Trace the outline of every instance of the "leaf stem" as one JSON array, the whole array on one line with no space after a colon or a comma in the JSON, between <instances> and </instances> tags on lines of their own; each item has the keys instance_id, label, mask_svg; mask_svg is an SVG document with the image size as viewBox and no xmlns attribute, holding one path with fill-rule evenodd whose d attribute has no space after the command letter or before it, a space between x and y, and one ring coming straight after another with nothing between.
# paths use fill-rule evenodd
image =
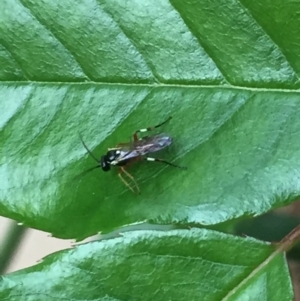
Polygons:
<instances>
[{"instance_id":1,"label":"leaf stem","mask_svg":"<svg viewBox=\"0 0 300 301\"><path fill-rule=\"evenodd\" d=\"M300 225L299 225L295 228L279 242L278 247L278 251L282 251L286 252L292 248L300 239Z\"/></svg>"}]
</instances>

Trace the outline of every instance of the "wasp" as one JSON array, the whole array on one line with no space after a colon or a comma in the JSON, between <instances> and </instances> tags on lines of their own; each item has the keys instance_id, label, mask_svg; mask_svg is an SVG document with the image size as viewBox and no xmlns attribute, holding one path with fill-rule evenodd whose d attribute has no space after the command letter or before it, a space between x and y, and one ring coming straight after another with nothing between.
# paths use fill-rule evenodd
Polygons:
<instances>
[{"instance_id":1,"label":"wasp","mask_svg":"<svg viewBox=\"0 0 300 301\"><path fill-rule=\"evenodd\" d=\"M97 168L102 168L102 170L106 172L110 170L112 165L119 167L118 175L122 182L134 193L140 193L140 189L135 179L126 169L135 162L142 160L153 162L158 162L182 169L187 169L185 167L174 164L163 159L150 157L148 155L168 147L172 142L172 138L168 135L164 133L161 133L150 136L138 137L139 133L142 133L152 131L160 127L172 119L170 116L167 120L157 125L135 131L133 135L133 141L126 143L119 143L113 148L109 148L106 154L99 159L92 153L83 140L81 136L79 136L84 147L93 159L98 163L97 166L90 168L87 172ZM130 179L134 186L130 185L128 181L123 177L123 173Z\"/></svg>"}]
</instances>

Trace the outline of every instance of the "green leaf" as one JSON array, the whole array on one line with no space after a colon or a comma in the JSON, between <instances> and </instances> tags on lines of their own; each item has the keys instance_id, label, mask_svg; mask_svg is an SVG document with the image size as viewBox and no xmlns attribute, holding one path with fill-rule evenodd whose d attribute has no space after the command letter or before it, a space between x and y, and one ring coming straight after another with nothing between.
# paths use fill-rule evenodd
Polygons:
<instances>
[{"instance_id":1,"label":"green leaf","mask_svg":"<svg viewBox=\"0 0 300 301\"><path fill-rule=\"evenodd\" d=\"M283 255L275 252L274 246L249 238L241 238L203 229L194 229L163 232L159 231L136 231L125 233L123 237L90 243L46 257L43 262L35 266L3 277L0 283L0 300L21 301L73 299L82 300L199 300L199 296L204 301L220 300L227 301L252 299L257 298L257 300L288 301L292 299L293 295L288 273L288 268Z\"/></svg>"},{"instance_id":2,"label":"green leaf","mask_svg":"<svg viewBox=\"0 0 300 301\"><path fill-rule=\"evenodd\" d=\"M289 203L300 195L299 176L300 152L298 135L300 131L299 108L300 37L295 28L299 28L299 7L291 2L270 4L266 1L209 1L188 2L178 1L79 1L57 1L7 0L0 3L0 93L0 214L17 220L29 226L48 231L59 237L80 239L100 231L108 231L117 227L146 220L157 223L197 223L211 225L242 217L256 215ZM135 130L159 123L171 115L175 118L161 130L170 134L175 141L170 148L156 155L189 168L187 172L154 163L136 164L130 171L139 183L142 192L140 196L133 195L118 178L116 169L107 174L98 169L83 177L77 176L96 163L87 155L77 134L81 133L86 143L99 158L118 143L128 141Z\"/></svg>"}]
</instances>

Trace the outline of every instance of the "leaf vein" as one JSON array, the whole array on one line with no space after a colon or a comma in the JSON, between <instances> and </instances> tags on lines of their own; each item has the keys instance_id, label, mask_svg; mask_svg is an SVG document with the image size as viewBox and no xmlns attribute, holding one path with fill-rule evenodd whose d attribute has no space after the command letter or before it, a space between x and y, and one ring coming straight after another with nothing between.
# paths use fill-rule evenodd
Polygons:
<instances>
[{"instance_id":1,"label":"leaf vein","mask_svg":"<svg viewBox=\"0 0 300 301\"><path fill-rule=\"evenodd\" d=\"M96 1L98 5L104 13L108 15L111 19L118 27L120 30L128 40L133 46L139 54L140 54L148 68L151 72L154 79L157 83L161 83L160 77L155 70L155 68L153 64L148 60L139 48L137 44L131 39L129 35L123 27L114 19L113 15L103 8L103 5L98 1L100 0L96 0Z\"/></svg>"},{"instance_id":2,"label":"leaf vein","mask_svg":"<svg viewBox=\"0 0 300 301\"><path fill-rule=\"evenodd\" d=\"M93 82L93 85L98 86L98 85L109 86L132 87L142 87L157 88L159 87L170 88L203 89L209 88L210 89L220 88L224 89L239 90L257 92L263 92L292 93L296 94L296 93L300 95L300 90L295 87L294 89L288 88L272 88L254 87L233 85L227 84L228 85L205 84L201 85L191 84L173 84L175 83L170 84L158 83L160 84L146 83L139 83L131 82L133 83L111 82L105 82L99 81L97 82ZM52 85L54 84L58 86L69 85L75 86L79 85L88 85L91 83L83 82L72 82L68 81L64 82L58 81L57 82L53 81L42 81L30 80L29 83L37 85ZM16 81L0 81L0 84L4 84L9 85L9 84L16 85ZM17 83L20 85L24 84L28 84L28 81L18 81Z\"/></svg>"},{"instance_id":3,"label":"leaf vein","mask_svg":"<svg viewBox=\"0 0 300 301\"><path fill-rule=\"evenodd\" d=\"M299 83L300 79L297 72L294 68L292 64L284 53L282 48L278 45L267 31L258 21L250 11L242 2L241 0L237 0L237 1L245 11L248 15L248 16L252 18L255 22L262 30L271 41L277 46L280 51L282 55L293 71L295 75L297 78L297 79Z\"/></svg>"},{"instance_id":4,"label":"leaf vein","mask_svg":"<svg viewBox=\"0 0 300 301\"><path fill-rule=\"evenodd\" d=\"M19 68L19 69L22 73L23 77L28 81L30 81L30 80L27 76L21 65L18 60L8 48L4 45L2 40L1 39L0 43L3 48L9 55L14 61Z\"/></svg>"},{"instance_id":5,"label":"leaf vein","mask_svg":"<svg viewBox=\"0 0 300 301\"><path fill-rule=\"evenodd\" d=\"M283 251L279 250L281 249L279 248L273 252L264 260L250 272L248 276L244 278L241 282L229 291L221 300L222 301L232 300L231 299L231 298L236 292L244 287L259 273L278 255Z\"/></svg>"},{"instance_id":6,"label":"leaf vein","mask_svg":"<svg viewBox=\"0 0 300 301\"><path fill-rule=\"evenodd\" d=\"M32 97L33 97L34 93L34 89L32 88L28 94L22 101L15 110L13 114L10 116L9 117L2 126L1 125L0 131L11 122L15 119L13 118L17 118L18 115L21 114L21 113L29 102ZM1 167L1 163L0 165Z\"/></svg>"},{"instance_id":7,"label":"leaf vein","mask_svg":"<svg viewBox=\"0 0 300 301\"><path fill-rule=\"evenodd\" d=\"M180 155L175 158L174 157L174 161L186 155L195 149L201 147L205 146L206 143L209 143L214 136L219 133L222 128L226 126L241 109L248 103L249 103L249 100L255 96L253 95L246 100L237 107L228 117L223 120L224 121L217 126L216 126L215 130L211 132L211 134L204 140L194 144L193 147L192 147L181 153L180 154ZM166 167L162 167L158 172L153 175L155 177L164 171Z\"/></svg>"},{"instance_id":8,"label":"leaf vein","mask_svg":"<svg viewBox=\"0 0 300 301\"><path fill-rule=\"evenodd\" d=\"M60 44L69 54L74 60L77 64L81 71L86 77L89 81L93 82L92 78L87 73L87 72L83 67L76 57L76 54L55 34L54 33L51 29L49 29L45 23L41 21L41 19L36 16L33 11L30 7L24 4L23 0L19 0L20 3L38 23L52 35Z\"/></svg>"},{"instance_id":9,"label":"leaf vein","mask_svg":"<svg viewBox=\"0 0 300 301\"><path fill-rule=\"evenodd\" d=\"M67 91L64 96L61 99L60 103L57 107L55 112L51 117L49 121L43 127L32 139L30 142L30 144L24 144L24 146L18 150L17 151L16 153L11 152L11 156L15 155L16 154L23 154L24 156L24 151L28 148L34 143L38 140L38 138L42 136L47 130L50 126L52 122L54 122L56 117L58 116L61 111L61 108L63 104L63 100L65 97L67 93ZM28 102L30 100L29 98Z\"/></svg>"},{"instance_id":10,"label":"leaf vein","mask_svg":"<svg viewBox=\"0 0 300 301\"><path fill-rule=\"evenodd\" d=\"M169 0L170 5L172 6L174 10L178 13L184 23L190 31L190 32L197 40L200 46L211 59L222 76L223 76L225 83L228 83L232 84L225 74L226 73L222 71L222 69L210 52L209 48L205 46L205 45L202 41L200 36L198 36L196 31L193 30L192 26L189 26L188 21L187 23L183 16L180 12L175 6L175 5L172 0Z\"/></svg>"}]
</instances>

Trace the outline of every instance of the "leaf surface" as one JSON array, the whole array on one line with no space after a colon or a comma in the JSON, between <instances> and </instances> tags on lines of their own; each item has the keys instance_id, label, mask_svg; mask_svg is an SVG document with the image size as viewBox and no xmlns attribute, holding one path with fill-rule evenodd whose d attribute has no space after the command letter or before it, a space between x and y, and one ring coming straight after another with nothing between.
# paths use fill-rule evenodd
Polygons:
<instances>
[{"instance_id":1,"label":"leaf surface","mask_svg":"<svg viewBox=\"0 0 300 301\"><path fill-rule=\"evenodd\" d=\"M32 267L3 277L0 283L0 294L1 300L19 301L50 300L154 300L200 300L206 301L221 300L245 300L250 296L259 300L286 301L291 300L293 295L289 280L288 269L283 255L275 252L274 246L249 238L240 238L203 229L193 229L163 232L157 231L136 231L125 233L123 237L90 243L46 257L42 263Z\"/></svg>"},{"instance_id":2,"label":"leaf surface","mask_svg":"<svg viewBox=\"0 0 300 301\"><path fill-rule=\"evenodd\" d=\"M265 1L254 3L250 1L150 1L81 1L74 5L74 1L62 1L4 0L0 5L0 86L0 214L61 237L81 239L95 233L146 220L157 223L197 223L211 225L238 218L256 215L289 203L300 195L299 174L300 151L299 144L299 53L300 37L295 29L299 27L297 15L299 8L293 1L272 5ZM107 174L98 169L83 177L77 176L96 163L87 154L80 141L78 134L82 135L86 143L99 158L118 143L128 141L135 130L159 123L172 114L173 120L160 130L173 136L174 142L170 148L154 155L188 167L186 172L154 163L135 164L130 170L140 185L142 194L136 197L119 181L116 169Z\"/></svg>"}]
</instances>

